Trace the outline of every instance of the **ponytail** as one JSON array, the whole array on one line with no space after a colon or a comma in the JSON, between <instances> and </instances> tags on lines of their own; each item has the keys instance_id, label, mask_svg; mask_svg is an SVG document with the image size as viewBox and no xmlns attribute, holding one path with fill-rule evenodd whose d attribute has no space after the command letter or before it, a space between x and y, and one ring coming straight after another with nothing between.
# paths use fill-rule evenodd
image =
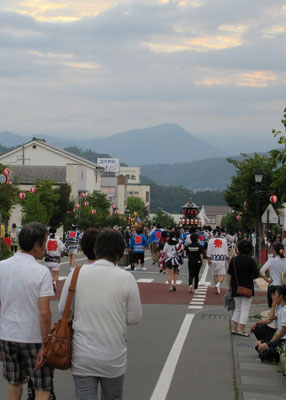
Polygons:
<instances>
[{"instance_id":1,"label":"ponytail","mask_svg":"<svg viewBox=\"0 0 286 400\"><path fill-rule=\"evenodd\" d=\"M285 258L284 251L285 253L284 247L282 243L277 243L274 247L274 252L275 250L276 254L280 256L280 258Z\"/></svg>"}]
</instances>

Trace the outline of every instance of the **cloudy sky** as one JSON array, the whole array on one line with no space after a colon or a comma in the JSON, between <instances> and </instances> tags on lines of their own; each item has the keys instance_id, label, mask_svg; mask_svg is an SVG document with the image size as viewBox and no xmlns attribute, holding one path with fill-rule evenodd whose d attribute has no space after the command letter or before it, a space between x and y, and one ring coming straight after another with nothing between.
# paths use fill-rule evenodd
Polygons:
<instances>
[{"instance_id":1,"label":"cloudy sky","mask_svg":"<svg viewBox=\"0 0 286 400\"><path fill-rule=\"evenodd\" d=\"M175 123L204 140L234 154L243 151L263 151L277 145L271 134L272 128L283 128L280 122L286 103L285 95L286 73L286 5L284 0L51 0L1 0L0 21L0 131L8 130L21 135L44 133L52 136L92 138L101 137L136 128L143 128L169 122Z\"/></svg>"}]
</instances>

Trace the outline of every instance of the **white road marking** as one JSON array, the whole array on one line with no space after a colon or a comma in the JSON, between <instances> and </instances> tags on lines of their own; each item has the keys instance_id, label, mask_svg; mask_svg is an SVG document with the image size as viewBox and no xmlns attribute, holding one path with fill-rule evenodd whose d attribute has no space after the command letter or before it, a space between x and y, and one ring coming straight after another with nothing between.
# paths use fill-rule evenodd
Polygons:
<instances>
[{"instance_id":1,"label":"white road marking","mask_svg":"<svg viewBox=\"0 0 286 400\"><path fill-rule=\"evenodd\" d=\"M154 281L154 279L148 279L140 278L142 279L138 279L137 282L138 283L150 283Z\"/></svg>"},{"instance_id":2,"label":"white road marking","mask_svg":"<svg viewBox=\"0 0 286 400\"><path fill-rule=\"evenodd\" d=\"M76 263L78 261L87 260L87 258L86 257L82 258L76 259ZM63 262L58 265L61 265L70 264L69 260L68 262Z\"/></svg>"},{"instance_id":3,"label":"white road marking","mask_svg":"<svg viewBox=\"0 0 286 400\"><path fill-rule=\"evenodd\" d=\"M182 284L182 280L177 280L176 283L176 285L178 285ZM168 284L168 281L166 281L165 284ZM172 282L173 284L173 281Z\"/></svg>"},{"instance_id":4,"label":"white road marking","mask_svg":"<svg viewBox=\"0 0 286 400\"><path fill-rule=\"evenodd\" d=\"M191 304L195 304L199 305L204 304L204 301L200 300L193 300L189 303Z\"/></svg>"},{"instance_id":5,"label":"white road marking","mask_svg":"<svg viewBox=\"0 0 286 400\"><path fill-rule=\"evenodd\" d=\"M203 273L199 282L199 285L204 285L208 286L212 283L210 282L206 282L206 278L209 270L209 266L207 261L205 264L205 268Z\"/></svg>"},{"instance_id":6,"label":"white road marking","mask_svg":"<svg viewBox=\"0 0 286 400\"><path fill-rule=\"evenodd\" d=\"M64 280L68 277L66 276L59 276L58 280L60 281L63 280Z\"/></svg>"},{"instance_id":7,"label":"white road marking","mask_svg":"<svg viewBox=\"0 0 286 400\"><path fill-rule=\"evenodd\" d=\"M203 306L195 305L192 305L188 306L188 309L198 309L196 310L201 309L203 308Z\"/></svg>"},{"instance_id":8,"label":"white road marking","mask_svg":"<svg viewBox=\"0 0 286 400\"><path fill-rule=\"evenodd\" d=\"M179 332L174 343L166 361L156 385L150 400L165 400L169 390L171 383L182 349L190 328L192 322L195 314L187 314L184 319Z\"/></svg>"},{"instance_id":9,"label":"white road marking","mask_svg":"<svg viewBox=\"0 0 286 400\"><path fill-rule=\"evenodd\" d=\"M206 295L194 294L193 297L193 299L198 298L206 298Z\"/></svg>"}]
</instances>

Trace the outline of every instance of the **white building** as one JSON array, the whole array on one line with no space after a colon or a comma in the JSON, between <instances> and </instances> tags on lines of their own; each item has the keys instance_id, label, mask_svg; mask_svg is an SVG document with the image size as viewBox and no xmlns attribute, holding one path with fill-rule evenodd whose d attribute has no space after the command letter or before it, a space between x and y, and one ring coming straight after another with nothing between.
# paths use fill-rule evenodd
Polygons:
<instances>
[{"instance_id":1,"label":"white building","mask_svg":"<svg viewBox=\"0 0 286 400\"><path fill-rule=\"evenodd\" d=\"M56 184L68 183L71 187L71 197L74 201L78 200L81 193L86 192L92 193L101 191L101 168L97 164L54 146L49 145L45 140L34 138L33 140L18 147L0 156L0 163L6 166L11 170L10 177L11 181L17 180L21 191L29 190L34 184L35 179L44 180L50 180ZM13 222L19 225L20 215L19 210L16 210L17 217Z\"/></svg>"}]
</instances>

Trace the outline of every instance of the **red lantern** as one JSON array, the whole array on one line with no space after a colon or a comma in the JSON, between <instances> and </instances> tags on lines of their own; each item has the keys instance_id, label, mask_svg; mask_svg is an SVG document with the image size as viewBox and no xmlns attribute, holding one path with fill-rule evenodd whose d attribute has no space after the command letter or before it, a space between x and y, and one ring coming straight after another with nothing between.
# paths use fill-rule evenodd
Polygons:
<instances>
[{"instance_id":1,"label":"red lantern","mask_svg":"<svg viewBox=\"0 0 286 400\"><path fill-rule=\"evenodd\" d=\"M115 207L112 203L112 209L116 208Z\"/></svg>"},{"instance_id":2,"label":"red lantern","mask_svg":"<svg viewBox=\"0 0 286 400\"><path fill-rule=\"evenodd\" d=\"M116 209L115 214L117 214L118 216L119 212L118 209L117 211Z\"/></svg>"},{"instance_id":3,"label":"red lantern","mask_svg":"<svg viewBox=\"0 0 286 400\"><path fill-rule=\"evenodd\" d=\"M89 202L85 201L87 202L84 202L84 205L85 207L89 206Z\"/></svg>"},{"instance_id":4,"label":"red lantern","mask_svg":"<svg viewBox=\"0 0 286 400\"><path fill-rule=\"evenodd\" d=\"M248 205L246 201L244 203L244 207L247 207Z\"/></svg>"},{"instance_id":5,"label":"red lantern","mask_svg":"<svg viewBox=\"0 0 286 400\"><path fill-rule=\"evenodd\" d=\"M111 218L111 213L109 211L109 215Z\"/></svg>"},{"instance_id":6,"label":"red lantern","mask_svg":"<svg viewBox=\"0 0 286 400\"><path fill-rule=\"evenodd\" d=\"M96 210L94 209L90 212L94 215L96 214Z\"/></svg>"},{"instance_id":7,"label":"red lantern","mask_svg":"<svg viewBox=\"0 0 286 400\"><path fill-rule=\"evenodd\" d=\"M83 192L82 194L81 192L81 197L84 199L86 196L87 195Z\"/></svg>"},{"instance_id":8,"label":"red lantern","mask_svg":"<svg viewBox=\"0 0 286 400\"><path fill-rule=\"evenodd\" d=\"M278 202L278 197L276 195L272 195L270 198L270 202L273 204L274 204Z\"/></svg>"},{"instance_id":9,"label":"red lantern","mask_svg":"<svg viewBox=\"0 0 286 400\"><path fill-rule=\"evenodd\" d=\"M10 174L10 170L7 168L6 167L3 171L4 174L8 176Z\"/></svg>"},{"instance_id":10,"label":"red lantern","mask_svg":"<svg viewBox=\"0 0 286 400\"><path fill-rule=\"evenodd\" d=\"M239 221L241 220L241 216L239 215L238 214L236 218L238 222Z\"/></svg>"},{"instance_id":11,"label":"red lantern","mask_svg":"<svg viewBox=\"0 0 286 400\"><path fill-rule=\"evenodd\" d=\"M30 188L30 192L33 193L37 192L36 191L36 186L35 188L34 186Z\"/></svg>"},{"instance_id":12,"label":"red lantern","mask_svg":"<svg viewBox=\"0 0 286 400\"><path fill-rule=\"evenodd\" d=\"M75 208L77 209L81 209L79 208L81 207L79 203L77 203L76 205L75 203Z\"/></svg>"},{"instance_id":13,"label":"red lantern","mask_svg":"<svg viewBox=\"0 0 286 400\"><path fill-rule=\"evenodd\" d=\"M72 211L67 211L67 214L70 214L71 212Z\"/></svg>"},{"instance_id":14,"label":"red lantern","mask_svg":"<svg viewBox=\"0 0 286 400\"><path fill-rule=\"evenodd\" d=\"M19 194L19 198L22 200L25 199L26 196L24 192L20 192Z\"/></svg>"}]
</instances>

